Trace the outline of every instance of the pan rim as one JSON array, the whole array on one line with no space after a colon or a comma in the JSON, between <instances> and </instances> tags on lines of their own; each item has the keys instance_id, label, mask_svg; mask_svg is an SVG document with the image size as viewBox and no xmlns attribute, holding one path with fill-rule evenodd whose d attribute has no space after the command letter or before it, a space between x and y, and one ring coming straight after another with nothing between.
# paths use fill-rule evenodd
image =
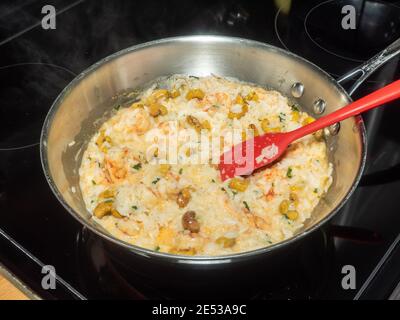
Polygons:
<instances>
[{"instance_id":1,"label":"pan rim","mask_svg":"<svg viewBox=\"0 0 400 320\"><path fill-rule=\"evenodd\" d=\"M248 39L237 37L214 35L193 35L191 36L184 36L164 38L143 43L126 48L112 54L96 62L84 70L73 79L60 93L54 101L47 114L42 127L40 139L40 155L42 167L46 179L52 191L58 200L67 211L81 224L102 238L137 254L149 258L155 257L161 259L174 260L178 263L195 264L206 264L227 263L233 260L240 260L256 256L280 249L289 245L297 242L320 228L336 215L352 195L359 183L365 166L367 153L367 146L366 131L364 123L360 115L353 117L354 122L358 125L361 143L361 157L357 174L350 189L336 207L322 219L308 228L290 238L263 248L228 255L208 256L189 256L158 252L127 243L91 225L67 203L55 183L50 171L49 166L47 148L47 142L49 130L53 119L65 97L74 89L81 80L108 62L126 54L143 49L175 42L220 42L241 44L258 47L286 55L313 68L323 76L347 98L350 103L352 100L346 90L332 77L325 71L318 66L304 58L293 53L266 43Z\"/></svg>"}]
</instances>

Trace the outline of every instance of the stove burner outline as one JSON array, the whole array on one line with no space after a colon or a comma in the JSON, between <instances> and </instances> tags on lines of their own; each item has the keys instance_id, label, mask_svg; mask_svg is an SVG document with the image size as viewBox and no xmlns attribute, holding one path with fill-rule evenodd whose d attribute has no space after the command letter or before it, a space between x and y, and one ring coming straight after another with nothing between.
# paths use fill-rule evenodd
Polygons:
<instances>
[{"instance_id":1,"label":"stove burner outline","mask_svg":"<svg viewBox=\"0 0 400 320\"><path fill-rule=\"evenodd\" d=\"M330 54L342 59L347 60L354 62L361 63L365 61L366 60L362 60L350 58L342 55L337 54L325 48L313 39L307 27L307 22L310 14L316 9L321 6L334 1L336 0L328 0L323 2L322 2L310 9L306 15L303 23L305 31L309 39L318 47L322 50ZM275 16L274 23L274 28L278 39L282 45L285 49L292 52L285 43L280 35L278 25L278 21L281 11L280 7Z\"/></svg>"},{"instance_id":2,"label":"stove burner outline","mask_svg":"<svg viewBox=\"0 0 400 320\"><path fill-rule=\"evenodd\" d=\"M328 0L318 4L310 9L307 13L304 19L303 24L307 36L311 41L312 43L325 52L336 57L347 61L354 62L360 64L368 60L368 59L363 60L359 59L356 59L344 56L331 51L325 48L312 38L307 26L307 22L311 13L316 9L321 6L330 3L334 2L336 0ZM274 23L274 30L277 37L282 46L288 51L296 54L296 52L290 49L283 40L279 32L278 22L281 11L280 7L275 14ZM342 76L342 74L337 74L333 72L327 72L331 75L336 78ZM378 83L380 81L367 79L365 82L368 83ZM394 7L400 9L400 6L392 3L386 3L385 3ZM354 77L350 79L355 79ZM298 55L302 56L301 54Z\"/></svg>"},{"instance_id":3,"label":"stove burner outline","mask_svg":"<svg viewBox=\"0 0 400 320\"><path fill-rule=\"evenodd\" d=\"M0 66L0 71L3 70L9 69L14 67L33 66L44 66L52 68L55 68L66 72L74 77L76 77L77 74L71 70L65 67L58 65L50 63L34 62L20 62L22 63L18 63L2 66ZM37 142L19 145L19 146L4 147L0 147L0 152L3 151L11 151L18 150L26 148L35 147L33 146L39 145L40 141L37 141ZM38 135L38 139L40 138ZM44 122L44 117L43 120Z\"/></svg>"},{"instance_id":4,"label":"stove burner outline","mask_svg":"<svg viewBox=\"0 0 400 320\"><path fill-rule=\"evenodd\" d=\"M328 0L321 3L320 3L309 10L305 17L304 22L304 28L307 35L312 42L321 49L328 53L340 58L343 59L354 62L358 63L362 63L366 61L367 61L367 59L363 60L361 59L357 59L338 54L326 48L322 45L317 42L312 36L307 26L307 23L312 12L316 10L318 8L322 6L335 1L336 0ZM387 5L400 9L400 6L396 5L396 3L385 2L385 5Z\"/></svg>"},{"instance_id":5,"label":"stove burner outline","mask_svg":"<svg viewBox=\"0 0 400 320\"><path fill-rule=\"evenodd\" d=\"M275 16L274 21L274 25L275 33L282 46L288 51L292 52L286 45L282 39L279 33L278 26L278 18L281 11L281 8L279 8Z\"/></svg>"},{"instance_id":6,"label":"stove burner outline","mask_svg":"<svg viewBox=\"0 0 400 320\"><path fill-rule=\"evenodd\" d=\"M333 52L319 44L316 40L314 40L309 31L307 26L307 22L311 13L321 6L336 1L334 0L327 0L315 6L309 10L305 17L304 22L303 21L305 31L310 40L317 46L321 49L328 53L340 58L358 63L361 63L367 60L364 60L356 59L352 58L342 55Z\"/></svg>"}]
</instances>

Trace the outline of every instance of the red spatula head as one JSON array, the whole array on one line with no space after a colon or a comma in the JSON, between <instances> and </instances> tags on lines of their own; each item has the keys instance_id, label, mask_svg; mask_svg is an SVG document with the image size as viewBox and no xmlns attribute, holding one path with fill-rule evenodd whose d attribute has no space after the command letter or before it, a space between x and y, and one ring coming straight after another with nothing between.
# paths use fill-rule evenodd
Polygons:
<instances>
[{"instance_id":1,"label":"red spatula head","mask_svg":"<svg viewBox=\"0 0 400 320\"><path fill-rule=\"evenodd\" d=\"M247 175L253 172L254 170L267 165L274 161L282 155L290 143L309 134L333 124L381 105L387 102L400 98L400 79L344 107L305 126L289 132L281 133L266 134L250 139L232 147L230 151L226 152L221 156L219 167L222 182L237 175Z\"/></svg>"},{"instance_id":2,"label":"red spatula head","mask_svg":"<svg viewBox=\"0 0 400 320\"><path fill-rule=\"evenodd\" d=\"M268 133L245 141L234 146L228 151L222 154L220 158L219 168L222 182L235 176L248 175L258 168L265 166L279 158L285 150L290 142L290 139L288 139L286 133Z\"/></svg>"}]
</instances>

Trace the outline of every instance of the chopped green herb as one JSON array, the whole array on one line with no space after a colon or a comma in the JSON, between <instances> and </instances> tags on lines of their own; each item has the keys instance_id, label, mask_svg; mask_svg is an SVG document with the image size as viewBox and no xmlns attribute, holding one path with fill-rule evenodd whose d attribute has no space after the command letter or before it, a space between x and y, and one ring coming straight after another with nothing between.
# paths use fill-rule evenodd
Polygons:
<instances>
[{"instance_id":1,"label":"chopped green herb","mask_svg":"<svg viewBox=\"0 0 400 320\"><path fill-rule=\"evenodd\" d=\"M211 181L212 183L216 183L216 182L213 178Z\"/></svg>"},{"instance_id":2,"label":"chopped green herb","mask_svg":"<svg viewBox=\"0 0 400 320\"><path fill-rule=\"evenodd\" d=\"M137 210L138 208L135 204L134 206L133 204L132 209Z\"/></svg>"},{"instance_id":3,"label":"chopped green herb","mask_svg":"<svg viewBox=\"0 0 400 320\"><path fill-rule=\"evenodd\" d=\"M157 184L160 180L159 176L158 178L157 176L156 179L152 181L152 184Z\"/></svg>"},{"instance_id":4,"label":"chopped green herb","mask_svg":"<svg viewBox=\"0 0 400 320\"><path fill-rule=\"evenodd\" d=\"M183 168L180 168L179 171L180 176L183 172Z\"/></svg>"},{"instance_id":5,"label":"chopped green herb","mask_svg":"<svg viewBox=\"0 0 400 320\"><path fill-rule=\"evenodd\" d=\"M318 193L318 188L316 188L312 191L315 193Z\"/></svg>"},{"instance_id":6,"label":"chopped green herb","mask_svg":"<svg viewBox=\"0 0 400 320\"><path fill-rule=\"evenodd\" d=\"M287 174L286 174L288 178L292 178L293 176L293 170L290 166L287 171Z\"/></svg>"},{"instance_id":7,"label":"chopped green herb","mask_svg":"<svg viewBox=\"0 0 400 320\"><path fill-rule=\"evenodd\" d=\"M95 185L96 185L96 183L93 179L92 181L92 184Z\"/></svg>"},{"instance_id":8,"label":"chopped green herb","mask_svg":"<svg viewBox=\"0 0 400 320\"><path fill-rule=\"evenodd\" d=\"M238 192L234 190L231 190L233 195L235 196Z\"/></svg>"},{"instance_id":9,"label":"chopped green herb","mask_svg":"<svg viewBox=\"0 0 400 320\"><path fill-rule=\"evenodd\" d=\"M118 105L113 108L117 111L121 108L121 105Z\"/></svg>"},{"instance_id":10,"label":"chopped green herb","mask_svg":"<svg viewBox=\"0 0 400 320\"><path fill-rule=\"evenodd\" d=\"M160 249L159 245L158 247L157 245L154 250L157 251L161 250Z\"/></svg>"},{"instance_id":11,"label":"chopped green herb","mask_svg":"<svg viewBox=\"0 0 400 320\"><path fill-rule=\"evenodd\" d=\"M137 164L133 166L131 167L136 170L140 170L142 168L142 164L140 163Z\"/></svg>"},{"instance_id":12,"label":"chopped green herb","mask_svg":"<svg viewBox=\"0 0 400 320\"><path fill-rule=\"evenodd\" d=\"M247 202L245 201L243 201L243 203L245 207L249 212L250 210L250 208Z\"/></svg>"},{"instance_id":13,"label":"chopped green herb","mask_svg":"<svg viewBox=\"0 0 400 320\"><path fill-rule=\"evenodd\" d=\"M298 108L297 104L293 104L291 107L292 111L296 111L299 112L299 108Z\"/></svg>"},{"instance_id":14,"label":"chopped green herb","mask_svg":"<svg viewBox=\"0 0 400 320\"><path fill-rule=\"evenodd\" d=\"M279 120L280 122L284 122L286 119L286 114L284 113L280 113L279 116Z\"/></svg>"},{"instance_id":15,"label":"chopped green herb","mask_svg":"<svg viewBox=\"0 0 400 320\"><path fill-rule=\"evenodd\" d=\"M112 203L113 201L113 199L108 199L103 202L107 203Z\"/></svg>"}]
</instances>

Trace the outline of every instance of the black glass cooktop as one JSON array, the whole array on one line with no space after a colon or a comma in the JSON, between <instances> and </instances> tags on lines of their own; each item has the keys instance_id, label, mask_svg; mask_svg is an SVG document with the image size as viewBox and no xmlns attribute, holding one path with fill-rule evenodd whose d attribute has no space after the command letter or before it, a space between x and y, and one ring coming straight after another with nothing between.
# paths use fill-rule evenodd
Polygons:
<instances>
[{"instance_id":1,"label":"black glass cooktop","mask_svg":"<svg viewBox=\"0 0 400 320\"><path fill-rule=\"evenodd\" d=\"M0 263L42 298L50 299L121 298L144 299L151 298L173 298L180 295L176 292L160 292L157 287L151 287L142 279L129 276L108 258L101 241L72 218L60 205L50 190L42 171L39 155L39 135L46 114L57 95L76 75L100 59L116 51L139 43L170 36L201 34L213 34L243 37L265 42L281 47L307 58L336 77L355 67L400 37L400 3L368 0L338 1L306 1L286 0L264 1L144 1L29 1L2 1L0 7ZM279 287L265 286L263 280L247 297L253 299L347 299L370 298L383 299L396 297L399 291L400 271L400 203L398 199L400 187L400 106L390 106L369 112L365 117L368 134L368 156L366 169L360 185L348 203L328 226L316 232L300 247L301 257L297 271L293 275L282 274ZM356 92L356 96L369 92L400 77L399 59L394 59L378 71ZM357 27L354 31L341 29L342 7L350 4L356 8ZM53 5L56 10L56 29L44 30L41 25L42 9L46 5ZM56 289L42 288L43 265L54 265L57 274ZM356 269L356 288L344 290L342 286L342 267L351 265Z\"/></svg>"}]
</instances>

